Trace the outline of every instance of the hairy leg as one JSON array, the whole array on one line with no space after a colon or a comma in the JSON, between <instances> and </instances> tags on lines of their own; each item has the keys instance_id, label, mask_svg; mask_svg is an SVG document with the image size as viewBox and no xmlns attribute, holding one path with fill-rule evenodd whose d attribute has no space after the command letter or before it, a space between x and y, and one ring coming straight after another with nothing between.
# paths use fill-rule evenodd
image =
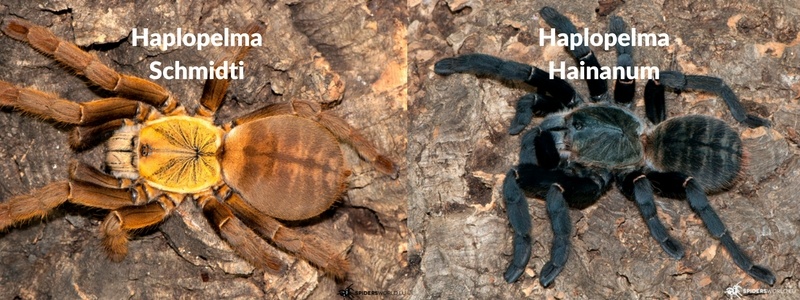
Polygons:
<instances>
[{"instance_id":1,"label":"hairy leg","mask_svg":"<svg viewBox=\"0 0 800 300\"><path fill-rule=\"evenodd\" d=\"M547 24L554 28L557 33L573 34L577 34L577 30L573 23L566 17L551 7L545 7L540 10L540 14ZM570 45L569 48L571 53L574 58L583 63L585 67L601 68L599 62L594 54L588 46L584 45ZM587 78L586 80L590 95L594 101L598 101L605 100L607 96L608 90L607 81L597 78Z\"/></svg>"},{"instance_id":2,"label":"hairy leg","mask_svg":"<svg viewBox=\"0 0 800 300\"><path fill-rule=\"evenodd\" d=\"M675 259L681 259L684 255L684 251L680 243L672 237L671 237L658 217L654 199L654 194L652 186L649 180L640 172L632 172L624 176L620 176L620 187L623 194L635 201L639 210L647 225L652 237L657 241L666 253Z\"/></svg>"},{"instance_id":3,"label":"hairy leg","mask_svg":"<svg viewBox=\"0 0 800 300\"><path fill-rule=\"evenodd\" d=\"M244 224L240 219L236 217L231 209L211 195L202 197L198 200L201 205L206 216L218 231L221 237L242 257L249 262L257 267L278 272L284 271L286 267L282 261L278 257L277 250L262 239L251 229Z\"/></svg>"},{"instance_id":4,"label":"hairy leg","mask_svg":"<svg viewBox=\"0 0 800 300\"><path fill-rule=\"evenodd\" d=\"M59 98L56 95L26 88L19 88L7 82L0 81L0 107L10 107L43 119L69 124L80 125L92 125L116 119L131 118L144 118L149 112L149 106L137 101L120 98L106 98L83 103L79 103Z\"/></svg>"},{"instance_id":5,"label":"hairy leg","mask_svg":"<svg viewBox=\"0 0 800 300\"><path fill-rule=\"evenodd\" d=\"M181 105L173 98L167 90L154 82L141 78L118 73L104 64L96 56L82 50L75 45L60 39L46 28L21 19L10 18L5 20L2 29L4 33L13 38L27 43L35 49L53 58L77 73L84 76L93 83L104 89L115 92L129 99L135 99L151 105L167 113L172 111Z\"/></svg>"},{"instance_id":6,"label":"hairy leg","mask_svg":"<svg viewBox=\"0 0 800 300\"><path fill-rule=\"evenodd\" d=\"M230 83L230 79L215 79L206 80L200 102L200 106L196 109L196 114L201 116L212 117L221 105ZM235 64L243 59L251 47L247 46L239 46L233 51L216 62L215 66L222 65L226 60L229 64ZM260 32L263 28L260 23L255 22L250 24L245 28L244 32L249 35L255 33Z\"/></svg>"},{"instance_id":7,"label":"hairy leg","mask_svg":"<svg viewBox=\"0 0 800 300\"><path fill-rule=\"evenodd\" d=\"M665 96L665 86L654 80L648 80L645 89L644 95L646 116L654 124L658 124L666 119Z\"/></svg>"},{"instance_id":8,"label":"hairy leg","mask_svg":"<svg viewBox=\"0 0 800 300\"><path fill-rule=\"evenodd\" d=\"M506 205L507 216L514 232L513 241L513 257L504 275L504 279L509 283L515 282L522 274L529 261L531 254L531 238L530 234L531 224L531 218L528 207L528 203L522 190L517 183L517 175L516 170L512 169L506 175L503 185L503 195Z\"/></svg>"},{"instance_id":9,"label":"hairy leg","mask_svg":"<svg viewBox=\"0 0 800 300\"><path fill-rule=\"evenodd\" d=\"M755 279L771 285L775 283L775 277L773 273L765 267L753 264L751 260L745 252L735 243L726 227L715 211L710 205L703 189L700 185L694 178L681 174L672 172L666 173L655 172L648 174L648 177L658 181L660 188L675 191L681 191L685 192L686 198L691 208L701 219L712 236L720 240L720 241L734 261L742 270Z\"/></svg>"},{"instance_id":10,"label":"hairy leg","mask_svg":"<svg viewBox=\"0 0 800 300\"><path fill-rule=\"evenodd\" d=\"M726 83L722 79L714 77L698 75L686 75L677 71L660 72L660 83L664 85L677 90L694 89L704 91L711 92L719 96L726 102L733 117L738 121L750 127L770 126L770 122L763 118L746 113L743 106L736 95Z\"/></svg>"},{"instance_id":11,"label":"hairy leg","mask_svg":"<svg viewBox=\"0 0 800 300\"><path fill-rule=\"evenodd\" d=\"M129 190L110 188L88 183L73 181L57 181L49 184L28 194L15 196L0 204L0 231L14 224L32 219L45 217L51 210L67 201L90 207L106 209L113 209L133 204L133 199Z\"/></svg>"},{"instance_id":12,"label":"hairy leg","mask_svg":"<svg viewBox=\"0 0 800 300\"><path fill-rule=\"evenodd\" d=\"M260 212L248 204L238 194L232 194L225 202L245 223L263 237L272 241L280 248L297 255L335 277L341 279L345 277L349 269L349 264L344 253L336 251L334 247L324 240L308 235L299 232L285 226L275 219Z\"/></svg>"},{"instance_id":13,"label":"hairy leg","mask_svg":"<svg viewBox=\"0 0 800 300\"><path fill-rule=\"evenodd\" d=\"M543 267L540 273L540 284L545 287L549 286L554 280L557 275L563 270L568 258L570 245L571 221L569 218L567 203L563 196L563 190L561 186L555 184L550 187L546 197L546 201L547 211L551 221L551 227L553 231L553 239L550 254L550 259Z\"/></svg>"},{"instance_id":14,"label":"hairy leg","mask_svg":"<svg viewBox=\"0 0 800 300\"><path fill-rule=\"evenodd\" d=\"M628 78L626 72L620 72L623 74L618 74L618 78L615 83L614 95L614 99L616 103L624 105L630 108L635 95L635 78ZM633 69L634 63L632 56L633 48L630 44L628 46L624 46L618 43L615 46L617 53L617 66L626 68L627 69ZM626 27L627 27L623 19L617 16L612 16L609 21L609 32L619 37L623 33L627 31Z\"/></svg>"}]
</instances>

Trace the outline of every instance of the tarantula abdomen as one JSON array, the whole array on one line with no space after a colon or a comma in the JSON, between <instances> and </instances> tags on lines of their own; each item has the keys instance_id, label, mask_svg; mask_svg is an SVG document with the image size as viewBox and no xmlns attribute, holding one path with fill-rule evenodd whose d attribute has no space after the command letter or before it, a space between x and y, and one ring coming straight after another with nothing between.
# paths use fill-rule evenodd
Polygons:
<instances>
[{"instance_id":1,"label":"tarantula abdomen","mask_svg":"<svg viewBox=\"0 0 800 300\"><path fill-rule=\"evenodd\" d=\"M724 122L718 119L701 115L688 115L668 119L657 126L646 136L645 154L650 164L659 172L679 172L694 178L707 193L723 190L733 184L740 175L744 159L744 152L741 139L736 131ZM675 196L683 198L682 194L675 195L665 192L664 196Z\"/></svg>"}]
</instances>

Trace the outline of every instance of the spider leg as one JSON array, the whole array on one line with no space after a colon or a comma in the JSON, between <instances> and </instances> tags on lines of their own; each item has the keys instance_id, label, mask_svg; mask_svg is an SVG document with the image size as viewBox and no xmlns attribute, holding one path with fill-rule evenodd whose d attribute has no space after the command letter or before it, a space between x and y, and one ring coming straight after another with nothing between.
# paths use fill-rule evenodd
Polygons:
<instances>
[{"instance_id":1,"label":"spider leg","mask_svg":"<svg viewBox=\"0 0 800 300\"><path fill-rule=\"evenodd\" d=\"M127 254L128 250L129 232L139 229L155 225L163 221L174 210L174 205L168 197L164 196L160 196L153 202L143 205L136 206L130 205L112 210L106 217L101 225L101 233L102 243L110 259L117 262L123 260Z\"/></svg>"},{"instance_id":2,"label":"spider leg","mask_svg":"<svg viewBox=\"0 0 800 300\"><path fill-rule=\"evenodd\" d=\"M621 71L617 76L614 91L614 99L616 103L624 105L630 108L635 95L635 78L628 78L626 71ZM626 69L632 69L634 62L632 56L633 47L629 44L628 46L623 46L618 42L615 47L618 55L617 60L617 66ZM617 16L610 17L609 26L609 31L618 37L623 33L627 31L625 23L623 19Z\"/></svg>"},{"instance_id":3,"label":"spider leg","mask_svg":"<svg viewBox=\"0 0 800 300\"><path fill-rule=\"evenodd\" d=\"M755 279L771 285L775 283L775 275L768 269L759 265L754 265L748 255L735 243L726 227L709 203L706 195L701 185L691 177L676 173L665 173L656 172L648 174L648 177L657 178L659 185L666 189L677 191L684 190L687 199L691 208L701 219L710 233L720 241L734 261L742 270Z\"/></svg>"},{"instance_id":4,"label":"spider leg","mask_svg":"<svg viewBox=\"0 0 800 300\"><path fill-rule=\"evenodd\" d=\"M550 254L550 260L545 264L540 272L540 284L545 287L549 286L554 280L557 275L561 272L567 261L569 252L570 244L571 222L569 216L567 203L563 195L563 190L561 186L557 184L553 184L547 193L546 200L546 208L551 221L551 225L553 232L553 239Z\"/></svg>"},{"instance_id":5,"label":"spider leg","mask_svg":"<svg viewBox=\"0 0 800 300\"><path fill-rule=\"evenodd\" d=\"M523 191L539 196L544 195L554 234L550 261L542 268L540 275L540 283L545 287L552 283L555 278L562 270L568 258L571 223L568 213L568 204L578 207L586 207L598 199L607 189L611 181L611 174L607 172L598 172L575 165L569 165L563 168L555 168L549 169L531 164L519 164L516 169L508 172L503 185L508 217L514 231L514 256L504 276L508 283L515 282L522 273L530 255L530 218Z\"/></svg>"},{"instance_id":6,"label":"spider leg","mask_svg":"<svg viewBox=\"0 0 800 300\"><path fill-rule=\"evenodd\" d=\"M200 101L200 105L196 110L196 115L212 117L221 105L230 83L230 79L220 79L214 78L205 80L203 92ZM226 60L230 65L241 61L250 49L250 46L238 46L235 50L219 60L214 66L222 65ZM254 22L245 27L245 31L248 35L262 31L262 26L258 22Z\"/></svg>"},{"instance_id":7,"label":"spider leg","mask_svg":"<svg viewBox=\"0 0 800 300\"><path fill-rule=\"evenodd\" d=\"M115 131L130 121L127 119L117 119L97 125L81 126L76 127L71 130L68 140L69 145L73 150L82 151L89 149L109 139Z\"/></svg>"},{"instance_id":8,"label":"spider leg","mask_svg":"<svg viewBox=\"0 0 800 300\"><path fill-rule=\"evenodd\" d=\"M560 156L556 146L555 137L548 131L543 131L541 126L533 130L527 132L522 139L520 155L520 164L530 164L539 166L545 169L549 169L556 168L560 162Z\"/></svg>"},{"instance_id":9,"label":"spider leg","mask_svg":"<svg viewBox=\"0 0 800 300\"><path fill-rule=\"evenodd\" d=\"M522 275L531 255L531 238L530 234L531 224L531 219L528 207L528 203L522 190L517 182L517 171L513 169L506 173L503 185L503 195L506 205L507 216L514 232L513 243L514 254L512 259L504 274L504 278L507 283L513 283Z\"/></svg>"},{"instance_id":10,"label":"spider leg","mask_svg":"<svg viewBox=\"0 0 800 300\"><path fill-rule=\"evenodd\" d=\"M529 93L520 98L517 102L515 115L509 128L509 134L516 135L520 133L523 129L529 125L533 116L545 116L555 112L562 111L575 105L572 103L563 103L550 96L544 95L537 93Z\"/></svg>"},{"instance_id":11,"label":"spider leg","mask_svg":"<svg viewBox=\"0 0 800 300\"><path fill-rule=\"evenodd\" d=\"M518 115L515 119L520 119L518 124L528 124L532 115L544 115L577 105L582 101L570 84L558 77L551 78L549 73L533 66L503 59L489 55L477 53L442 59L434 65L434 72L440 75L450 75L456 73L472 73L478 75L484 75L495 76L501 79L520 81L538 88L538 93L527 95L520 99L523 103L518 105ZM516 135L521 129L513 129L518 126L512 126L511 133Z\"/></svg>"},{"instance_id":12,"label":"spider leg","mask_svg":"<svg viewBox=\"0 0 800 300\"><path fill-rule=\"evenodd\" d=\"M247 203L238 195L233 193L225 202L234 212L238 216L250 227L254 229L260 235L272 241L280 248L297 255L302 258L337 278L344 278L348 271L349 265L344 253L336 252L334 247L323 240L310 235L306 235L290 228L286 227L277 220L258 211Z\"/></svg>"},{"instance_id":13,"label":"spider leg","mask_svg":"<svg viewBox=\"0 0 800 300\"><path fill-rule=\"evenodd\" d=\"M570 35L578 33L576 28L572 22L553 8L549 7L545 7L540 10L540 14L547 24L553 28L559 33L564 33ZM581 62L584 67L600 69L600 64L596 57L589 47L584 44L578 45L574 45L570 44L568 47L573 57ZM604 100L607 96L608 88L606 80L595 78L587 78L586 80L591 98L595 101L599 101Z\"/></svg>"},{"instance_id":14,"label":"spider leg","mask_svg":"<svg viewBox=\"0 0 800 300\"><path fill-rule=\"evenodd\" d=\"M70 179L51 183L28 194L15 196L0 204L0 231L14 224L32 219L45 217L50 211L65 202L69 202L95 208L108 209L114 209L134 204L134 198L130 190L126 189L123 182L118 183L118 187L111 187L97 183L108 178L96 177L79 177L94 173L87 170L92 167L83 164L73 162L70 168Z\"/></svg>"},{"instance_id":15,"label":"spider leg","mask_svg":"<svg viewBox=\"0 0 800 300\"><path fill-rule=\"evenodd\" d=\"M387 157L379 153L375 146L360 134L358 130L349 125L345 120L321 110L320 106L316 103L301 101L292 101L294 102L272 104L257 110L234 120L232 124L234 126L267 117L279 115L294 115L306 118L315 121L324 127L340 141L349 145L356 151L361 158L370 163L379 171L390 176L394 179L398 177L399 167Z\"/></svg>"},{"instance_id":16,"label":"spider leg","mask_svg":"<svg viewBox=\"0 0 800 300\"><path fill-rule=\"evenodd\" d=\"M141 78L118 73L104 64L94 55L84 51L74 44L60 39L46 28L21 19L10 18L5 20L2 30L5 34L17 40L25 42L35 49L55 59L77 73L85 76L88 80L104 89L115 92L130 99L135 99L161 109L165 112L171 112L180 106L167 90L154 82Z\"/></svg>"},{"instance_id":17,"label":"spider leg","mask_svg":"<svg viewBox=\"0 0 800 300\"><path fill-rule=\"evenodd\" d=\"M636 203L638 208L648 227L652 237L656 240L667 254L676 259L680 259L684 256L684 252L683 248L679 242L669 235L666 229L658 217L654 199L654 194L652 185L645 175L640 172L632 172L628 174L620 176L620 189L628 198L632 198Z\"/></svg>"},{"instance_id":18,"label":"spider leg","mask_svg":"<svg viewBox=\"0 0 800 300\"><path fill-rule=\"evenodd\" d=\"M743 123L752 128L762 126L770 126L770 122L763 118L745 113L745 109L734 92L731 89L722 79L714 77L698 75L686 75L677 71L660 72L660 83L677 90L694 89L711 92L721 97L727 104L732 115L738 122Z\"/></svg>"},{"instance_id":19,"label":"spider leg","mask_svg":"<svg viewBox=\"0 0 800 300\"><path fill-rule=\"evenodd\" d=\"M664 97L665 88L662 84L655 80L652 79L647 82L644 93L645 107L647 118L654 124L658 124L666 119L665 96Z\"/></svg>"},{"instance_id":20,"label":"spider leg","mask_svg":"<svg viewBox=\"0 0 800 300\"><path fill-rule=\"evenodd\" d=\"M220 236L242 257L252 264L260 268L266 268L278 272L285 270L286 266L278 257L277 250L263 240L251 229L244 224L240 219L236 217L231 209L222 203L216 197L209 195L199 197L198 201L202 207L206 216L219 232Z\"/></svg>"},{"instance_id":21,"label":"spider leg","mask_svg":"<svg viewBox=\"0 0 800 300\"><path fill-rule=\"evenodd\" d=\"M79 103L59 98L56 95L26 88L19 88L9 83L0 80L0 107L10 107L43 119L74 125L92 125L116 119L143 117L149 113L149 106L136 101L120 98L105 98L83 103Z\"/></svg>"}]
</instances>

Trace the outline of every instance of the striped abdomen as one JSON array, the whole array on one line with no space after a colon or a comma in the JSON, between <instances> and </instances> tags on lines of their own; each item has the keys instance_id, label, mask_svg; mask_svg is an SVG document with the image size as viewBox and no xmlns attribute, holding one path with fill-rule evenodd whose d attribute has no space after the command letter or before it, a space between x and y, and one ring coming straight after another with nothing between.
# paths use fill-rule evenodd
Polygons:
<instances>
[{"instance_id":1,"label":"striped abdomen","mask_svg":"<svg viewBox=\"0 0 800 300\"><path fill-rule=\"evenodd\" d=\"M730 186L739 175L742 170L744 153L741 140L737 132L721 120L707 116L697 115L691 115L669 119L661 123L647 135L645 149L646 158L656 171L667 172L678 172L692 177L699 182L706 192L718 191Z\"/></svg>"}]
</instances>

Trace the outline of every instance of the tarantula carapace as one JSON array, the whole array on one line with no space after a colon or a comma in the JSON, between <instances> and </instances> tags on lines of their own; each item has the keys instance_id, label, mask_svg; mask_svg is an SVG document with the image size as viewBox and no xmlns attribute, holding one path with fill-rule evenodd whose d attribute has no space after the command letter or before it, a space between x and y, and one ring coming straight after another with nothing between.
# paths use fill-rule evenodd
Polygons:
<instances>
[{"instance_id":1,"label":"tarantula carapace","mask_svg":"<svg viewBox=\"0 0 800 300\"><path fill-rule=\"evenodd\" d=\"M283 226L279 220L295 221L314 217L331 207L347 188L346 180L350 173L339 143L350 144L361 157L383 173L396 177L398 167L344 120L322 110L317 103L298 101L269 105L221 125L215 125L215 114L224 98L230 81L221 79L207 79L196 113L189 114L173 95L157 84L148 80L118 73L102 63L97 57L57 37L47 29L20 19L7 19L1 29L9 37L22 41L88 79L91 83L121 96L79 103L59 98L55 95L0 82L0 105L59 123L74 125L68 142L75 150L88 149L106 140L105 173L83 162L72 162L68 180L51 183L26 195L15 196L0 203L0 231L20 222L45 215L64 202L111 210L101 225L102 242L111 259L117 261L126 257L130 232L159 223L187 198L196 200L221 236L242 257L257 267L280 270L284 265L261 237L271 241L277 247L304 259L337 277L344 277L348 268L347 259L326 241ZM250 48L240 47L220 61L239 62ZM249 33L259 32L261 25L255 23L246 28Z\"/></svg>"},{"instance_id":2,"label":"tarantula carapace","mask_svg":"<svg viewBox=\"0 0 800 300\"><path fill-rule=\"evenodd\" d=\"M438 60L433 70L438 74L471 73L524 82L537 88L537 92L526 95L519 99L509 133L518 135L528 124L534 115L545 116L541 123L523 136L519 164L508 172L502 187L507 213L514 235L513 239L514 255L504 277L511 284L521 276L531 255L531 224L526 195L544 198L554 235L549 261L542 268L539 280L544 287L550 285L563 268L568 256L572 223L569 218L568 207L585 207L597 201L615 181L622 193L636 203L653 237L668 255L678 259L685 255L681 244L670 235L657 216L654 200L654 191L665 197L685 198L694 212L698 214L711 234L719 239L737 265L755 279L772 285L776 278L767 268L753 264L737 244L707 200L706 194L720 191L730 187L742 172L745 155L738 133L721 120L703 115L680 116L666 119L664 92L665 86L680 91L689 89L713 92L724 99L736 120L751 127L769 126L768 120L746 114L735 94L721 79L707 76L685 75L679 72L660 72L660 80L649 80L644 92L646 115L652 126L629 110L635 93L635 81L622 74L616 83L612 102L605 80L594 78L586 79L593 104L585 102L566 81L559 78L550 79L547 72L535 67L482 54L469 54ZM577 33L570 20L552 8L546 7L539 11L544 20L559 33ZM582 65L599 67L598 61L588 46L570 45L573 55ZM617 46L618 66L633 66L632 47ZM609 32L619 35L627 27L620 17L611 17Z\"/></svg>"}]
</instances>

